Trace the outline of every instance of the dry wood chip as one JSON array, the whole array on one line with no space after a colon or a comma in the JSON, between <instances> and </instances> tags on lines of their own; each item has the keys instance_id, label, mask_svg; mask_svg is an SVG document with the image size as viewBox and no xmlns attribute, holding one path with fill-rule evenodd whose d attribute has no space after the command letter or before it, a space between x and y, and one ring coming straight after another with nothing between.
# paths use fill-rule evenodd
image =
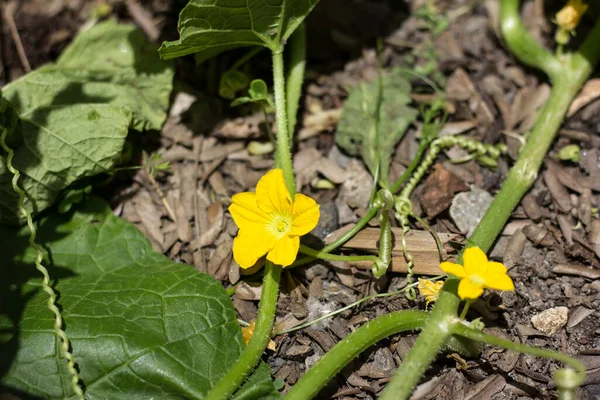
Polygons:
<instances>
[{"instance_id":1,"label":"dry wood chip","mask_svg":"<svg viewBox=\"0 0 600 400\"><path fill-rule=\"evenodd\" d=\"M455 194L459 192L467 190L468 186L462 180L452 173L444 168L443 165L438 163L434 166L434 171L426 180L423 185L419 198L423 209L429 219L433 218L447 209L450 205Z\"/></svg>"},{"instance_id":2,"label":"dry wood chip","mask_svg":"<svg viewBox=\"0 0 600 400\"><path fill-rule=\"evenodd\" d=\"M568 111L567 116L570 117L576 113L579 110L600 96L600 79L591 79L586 82L581 90L577 96L572 103Z\"/></svg>"},{"instance_id":3,"label":"dry wood chip","mask_svg":"<svg viewBox=\"0 0 600 400\"><path fill-rule=\"evenodd\" d=\"M558 179L556 174L552 170L548 169L543 173L543 177L547 187L553 199L559 210L566 213L570 211L571 207L571 201L570 196L568 192Z\"/></svg>"},{"instance_id":4,"label":"dry wood chip","mask_svg":"<svg viewBox=\"0 0 600 400\"><path fill-rule=\"evenodd\" d=\"M193 257L192 259L194 267L201 272L206 273L208 273L208 271L206 263L206 259L203 253L202 249L198 249L193 252Z\"/></svg>"},{"instance_id":5,"label":"dry wood chip","mask_svg":"<svg viewBox=\"0 0 600 400\"><path fill-rule=\"evenodd\" d=\"M232 257L233 240L227 233L223 233L220 237L215 251L210 259L207 267L208 269L208 273L213 276L218 280L224 280L229 272L229 267Z\"/></svg>"},{"instance_id":6,"label":"dry wood chip","mask_svg":"<svg viewBox=\"0 0 600 400\"><path fill-rule=\"evenodd\" d=\"M523 233L521 229L517 229L514 233L509 239L504 252L503 257L503 262L505 266L509 269L513 268L517 263L520 259L523 251L527 242L527 238Z\"/></svg>"},{"instance_id":7,"label":"dry wood chip","mask_svg":"<svg viewBox=\"0 0 600 400\"><path fill-rule=\"evenodd\" d=\"M334 108L336 109L325 110L321 110L305 115L303 122L303 128L298 133L298 140L304 140L317 135L318 134L325 131L332 131L337 124L341 116L342 108Z\"/></svg>"},{"instance_id":8,"label":"dry wood chip","mask_svg":"<svg viewBox=\"0 0 600 400\"><path fill-rule=\"evenodd\" d=\"M439 136L456 135L463 134L475 128L476 124L472 121L459 121L455 122L449 122L445 124L439 134Z\"/></svg>"},{"instance_id":9,"label":"dry wood chip","mask_svg":"<svg viewBox=\"0 0 600 400\"><path fill-rule=\"evenodd\" d=\"M415 264L414 271L417 274L430 275L436 275L441 274L439 267L440 260L436 244L434 239L428 231L411 230L406 236L407 251L413 256ZM374 228L366 228L361 231L350 240L344 244L343 248L349 250L359 250L375 254L378 250L379 230ZM392 248L392 257L391 270L395 272L406 272L407 265L402 252L401 235L401 228L392 228L392 232L394 240ZM442 243L445 248L450 241L457 237L456 235L447 233L437 233ZM349 264L361 269L369 269L373 266L371 262L358 262ZM447 258L452 259L444 248L442 255L445 259ZM326 242L333 240L332 235L327 237Z\"/></svg>"},{"instance_id":10,"label":"dry wood chip","mask_svg":"<svg viewBox=\"0 0 600 400\"><path fill-rule=\"evenodd\" d=\"M196 191L196 183L198 167L195 163L190 164L186 164L181 168L174 169L174 173L178 179L180 194L180 200L183 207L184 207L186 218L189 222L195 218L194 206L194 194ZM178 214L177 216L178 220L180 218Z\"/></svg>"},{"instance_id":11,"label":"dry wood chip","mask_svg":"<svg viewBox=\"0 0 600 400\"><path fill-rule=\"evenodd\" d=\"M488 400L492 399L495 394L499 393L503 390L506 385L506 380L503 376L496 374L490 376L484 380L478 383L467 391L466 395L465 400Z\"/></svg>"},{"instance_id":12,"label":"dry wood chip","mask_svg":"<svg viewBox=\"0 0 600 400\"><path fill-rule=\"evenodd\" d=\"M579 306L573 311L569 317L567 324L567 328L572 328L578 325L579 324L586 318L594 313L594 310L592 310L582 306Z\"/></svg>"},{"instance_id":13,"label":"dry wood chip","mask_svg":"<svg viewBox=\"0 0 600 400\"><path fill-rule=\"evenodd\" d=\"M305 319L299 320L291 313L287 313L286 315L280 318L277 318L274 327L273 332L279 332L291 329L307 321ZM258 293L254 293L254 296L258 296L254 299L250 298L247 298L247 300L260 300L260 289ZM241 284L236 287L236 294L238 288L246 283L242 282ZM248 295L245 297L251 297Z\"/></svg>"},{"instance_id":14,"label":"dry wood chip","mask_svg":"<svg viewBox=\"0 0 600 400\"><path fill-rule=\"evenodd\" d=\"M552 160L546 160L545 164L549 170L553 172L562 185L570 189L579 193L583 192L584 188L594 189L594 185L590 185L590 182L586 181L581 175L576 172L572 170L568 171L561 167L559 164Z\"/></svg>"},{"instance_id":15,"label":"dry wood chip","mask_svg":"<svg viewBox=\"0 0 600 400\"><path fill-rule=\"evenodd\" d=\"M228 275L229 282L232 284L235 284L239 281L240 277L240 269L239 265L234 261L236 260L232 260L230 264L230 267Z\"/></svg>"},{"instance_id":16,"label":"dry wood chip","mask_svg":"<svg viewBox=\"0 0 600 400\"><path fill-rule=\"evenodd\" d=\"M158 208L153 201L150 195L147 191L141 190L136 195L133 200L136 212L144 228L144 230L152 241L153 245L156 244L160 253L164 253L164 237L161 229L162 225L161 216L163 210Z\"/></svg>"},{"instance_id":17,"label":"dry wood chip","mask_svg":"<svg viewBox=\"0 0 600 400\"><path fill-rule=\"evenodd\" d=\"M182 161L183 160L195 160L195 153L191 150L181 145L175 145L163 152L161 152L161 160L165 162L169 162L173 163Z\"/></svg>"},{"instance_id":18,"label":"dry wood chip","mask_svg":"<svg viewBox=\"0 0 600 400\"><path fill-rule=\"evenodd\" d=\"M524 132L531 128L535 120L536 111L546 102L550 94L550 86L546 84L543 84L537 87L526 87L519 90L515 96L511 107L510 118L506 123L505 130L512 130L519 125L518 132Z\"/></svg>"},{"instance_id":19,"label":"dry wood chip","mask_svg":"<svg viewBox=\"0 0 600 400\"><path fill-rule=\"evenodd\" d=\"M570 264L559 263L554 266L552 270L553 273L560 274L573 275L585 277L591 279L600 279L600 270L589 267L582 266Z\"/></svg>"},{"instance_id":20,"label":"dry wood chip","mask_svg":"<svg viewBox=\"0 0 600 400\"><path fill-rule=\"evenodd\" d=\"M469 100L475 92L475 86L471 80L466 72L461 68L457 69L454 72L449 78L446 85L446 91L449 99L453 100L464 101Z\"/></svg>"},{"instance_id":21,"label":"dry wood chip","mask_svg":"<svg viewBox=\"0 0 600 400\"><path fill-rule=\"evenodd\" d=\"M546 229L542 226L534 224L526 225L522 230L526 237L536 246L550 247L554 245L554 240L552 234Z\"/></svg>"},{"instance_id":22,"label":"dry wood chip","mask_svg":"<svg viewBox=\"0 0 600 400\"><path fill-rule=\"evenodd\" d=\"M180 190L176 189L171 191L170 191L167 197L169 204L171 204L174 210L177 221L177 233L178 237L182 242L187 243L191 242L192 238L192 229L187 216L186 210L181 201L181 195Z\"/></svg>"},{"instance_id":23,"label":"dry wood chip","mask_svg":"<svg viewBox=\"0 0 600 400\"><path fill-rule=\"evenodd\" d=\"M563 214L559 214L556 218L565 241L570 247L573 243L573 226L572 219L570 216Z\"/></svg>"},{"instance_id":24,"label":"dry wood chip","mask_svg":"<svg viewBox=\"0 0 600 400\"><path fill-rule=\"evenodd\" d=\"M213 131L212 134L218 137L233 139L241 139L254 138L260 136L261 133L260 128L260 124L264 122L264 114L260 112L245 117L241 117L230 120L226 120L218 124Z\"/></svg>"},{"instance_id":25,"label":"dry wood chip","mask_svg":"<svg viewBox=\"0 0 600 400\"><path fill-rule=\"evenodd\" d=\"M222 159L232 154L245 148L245 144L242 142L233 142L225 144L215 144L214 146L207 148L204 145L200 157L200 161L205 162ZM196 156L193 152L189 152L194 156L190 160L195 160Z\"/></svg>"},{"instance_id":26,"label":"dry wood chip","mask_svg":"<svg viewBox=\"0 0 600 400\"><path fill-rule=\"evenodd\" d=\"M600 220L596 219L590 225L588 237L588 241L594 252L599 259L600 257Z\"/></svg>"},{"instance_id":27,"label":"dry wood chip","mask_svg":"<svg viewBox=\"0 0 600 400\"><path fill-rule=\"evenodd\" d=\"M335 342L329 333L325 331L316 329L309 328L303 331L316 341L319 346L326 352L330 350L335 344Z\"/></svg>"},{"instance_id":28,"label":"dry wood chip","mask_svg":"<svg viewBox=\"0 0 600 400\"><path fill-rule=\"evenodd\" d=\"M217 195L223 197L228 197L228 192L227 185L224 180L223 177L219 171L215 171L215 172L211 174L209 178L209 182L212 188Z\"/></svg>"},{"instance_id":29,"label":"dry wood chip","mask_svg":"<svg viewBox=\"0 0 600 400\"><path fill-rule=\"evenodd\" d=\"M521 205L525 213L529 218L535 222L539 222L542 216L542 212L541 207L537 202L535 197L530 193L522 198Z\"/></svg>"},{"instance_id":30,"label":"dry wood chip","mask_svg":"<svg viewBox=\"0 0 600 400\"><path fill-rule=\"evenodd\" d=\"M370 193L373 183L373 179L370 173L366 171L366 170L361 162L352 158L346 167L346 171L348 178L341 186L338 196L338 198L352 208L367 207L370 199Z\"/></svg>"},{"instance_id":31,"label":"dry wood chip","mask_svg":"<svg viewBox=\"0 0 600 400\"><path fill-rule=\"evenodd\" d=\"M235 292L235 296L241 300L258 301L260 298L262 290L262 286L260 286L260 283L254 284L250 284L246 282L243 282L236 286ZM279 330L284 330L289 328L285 328L283 329L276 329Z\"/></svg>"}]
</instances>

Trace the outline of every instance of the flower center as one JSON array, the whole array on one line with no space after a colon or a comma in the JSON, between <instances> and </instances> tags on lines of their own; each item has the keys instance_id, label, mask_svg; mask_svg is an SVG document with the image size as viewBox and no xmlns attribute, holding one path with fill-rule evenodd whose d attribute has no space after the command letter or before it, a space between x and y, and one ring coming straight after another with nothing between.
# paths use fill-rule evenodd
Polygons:
<instances>
[{"instance_id":1,"label":"flower center","mask_svg":"<svg viewBox=\"0 0 600 400\"><path fill-rule=\"evenodd\" d=\"M281 238L290 232L292 227L292 220L291 215L273 214L268 229L273 235L279 239Z\"/></svg>"},{"instance_id":2,"label":"flower center","mask_svg":"<svg viewBox=\"0 0 600 400\"><path fill-rule=\"evenodd\" d=\"M470 275L469 278L473 284L477 285L482 286L485 284L485 281L481 276L477 275Z\"/></svg>"},{"instance_id":3,"label":"flower center","mask_svg":"<svg viewBox=\"0 0 600 400\"><path fill-rule=\"evenodd\" d=\"M288 224L287 222L283 220L279 220L278 222L277 220L277 231L281 233L284 233L286 230L287 232Z\"/></svg>"}]
</instances>

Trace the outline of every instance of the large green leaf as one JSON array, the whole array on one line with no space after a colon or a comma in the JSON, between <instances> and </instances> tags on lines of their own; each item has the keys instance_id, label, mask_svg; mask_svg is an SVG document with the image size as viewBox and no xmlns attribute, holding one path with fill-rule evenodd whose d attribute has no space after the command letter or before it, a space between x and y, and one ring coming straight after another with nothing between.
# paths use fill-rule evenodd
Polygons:
<instances>
[{"instance_id":1,"label":"large green leaf","mask_svg":"<svg viewBox=\"0 0 600 400\"><path fill-rule=\"evenodd\" d=\"M79 179L111 170L120 155L129 129L159 129L165 120L172 84L173 70L169 63L160 60L156 55L157 47L148 43L141 32L131 25L122 25L109 21L81 33L65 51L56 64L44 66L5 86L2 93L17 109L21 121L9 138L9 143L15 152L14 164L23 175L19 183L29 196L24 206L34 214L43 210L53 204L62 190ZM0 222L23 222L16 208L17 197L11 186L12 175L7 170L2 157L0 164Z\"/></svg>"},{"instance_id":2,"label":"large green leaf","mask_svg":"<svg viewBox=\"0 0 600 400\"><path fill-rule=\"evenodd\" d=\"M136 399L201 398L227 370L241 352L243 341L231 301L217 281L187 265L176 263L153 251L149 242L134 226L112 215L103 200L91 199L72 216L53 216L41 221L38 238L47 251L50 276L57 281L55 288L60 294L59 303L88 399ZM4 377L1 384L10 390L44 398L69 398L73 397L64 360L60 356L53 326L53 316L46 306L48 296L40 288L39 274L32 265L33 254L26 246L25 232L0 228L0 241L4 259L0 289L0 326ZM270 379L268 367L261 367L239 394L241 399L275 398L277 394Z\"/></svg>"},{"instance_id":3,"label":"large green leaf","mask_svg":"<svg viewBox=\"0 0 600 400\"><path fill-rule=\"evenodd\" d=\"M380 164L380 176L383 182L388 182L391 157L394 153L396 144L402 137L409 126L419 113L408 105L411 101L411 85L400 70L394 70L382 78L383 89L380 113L380 153L377 155L377 133L375 117L378 97L378 81L360 84L352 90L344 105L340 121L337 128L336 136L336 143L351 155L360 155L374 176L377 168L378 160Z\"/></svg>"},{"instance_id":4,"label":"large green leaf","mask_svg":"<svg viewBox=\"0 0 600 400\"><path fill-rule=\"evenodd\" d=\"M145 39L144 34L132 25L122 24L109 20L79 34L65 50L57 62L38 69L5 86L3 90L4 96L18 108L24 118L42 107L65 107L75 104L111 104L119 108L127 108L133 117L131 127L138 130L151 129L160 129L166 118L174 71L171 63L160 60L156 54L158 47Z\"/></svg>"},{"instance_id":5,"label":"large green leaf","mask_svg":"<svg viewBox=\"0 0 600 400\"><path fill-rule=\"evenodd\" d=\"M223 51L246 46L264 46L276 51L281 49L281 44L285 42L319 0L190 0L180 14L178 25L180 39L169 42L164 42L159 51L162 59L170 59L190 54L197 53L198 60L205 60Z\"/></svg>"}]
</instances>

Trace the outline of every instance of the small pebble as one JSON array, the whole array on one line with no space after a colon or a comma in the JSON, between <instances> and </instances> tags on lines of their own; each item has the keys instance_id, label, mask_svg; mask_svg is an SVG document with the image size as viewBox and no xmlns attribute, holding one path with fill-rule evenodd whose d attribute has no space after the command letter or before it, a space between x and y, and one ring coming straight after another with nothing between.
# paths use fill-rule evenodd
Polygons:
<instances>
[{"instance_id":1,"label":"small pebble","mask_svg":"<svg viewBox=\"0 0 600 400\"><path fill-rule=\"evenodd\" d=\"M460 230L470 236L488 208L493 200L493 196L487 192L474 186L472 186L470 191L460 193L453 198L450 210L450 216Z\"/></svg>"},{"instance_id":2,"label":"small pebble","mask_svg":"<svg viewBox=\"0 0 600 400\"><path fill-rule=\"evenodd\" d=\"M554 335L567 323L568 317L568 307L554 307L556 308L551 308L534 315L531 319L532 325L538 330L550 336Z\"/></svg>"}]
</instances>

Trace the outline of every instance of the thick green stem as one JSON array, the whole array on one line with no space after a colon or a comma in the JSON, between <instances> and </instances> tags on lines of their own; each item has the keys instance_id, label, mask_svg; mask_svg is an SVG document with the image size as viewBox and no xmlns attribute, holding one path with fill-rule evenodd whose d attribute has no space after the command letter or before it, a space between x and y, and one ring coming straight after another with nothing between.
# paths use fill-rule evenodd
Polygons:
<instances>
[{"instance_id":1,"label":"thick green stem","mask_svg":"<svg viewBox=\"0 0 600 400\"><path fill-rule=\"evenodd\" d=\"M283 50L273 51L273 68L274 94L276 113L277 141L277 153L276 157L283 172L287 188L293 200L296 192L294 175L292 162L290 142L288 132L288 124L286 108L285 79L284 69Z\"/></svg>"},{"instance_id":2,"label":"thick green stem","mask_svg":"<svg viewBox=\"0 0 600 400\"><path fill-rule=\"evenodd\" d=\"M225 400L230 398L236 390L240 387L259 361L271 337L276 309L282 267L267 261L265 265L264 276L262 291L258 314L254 331L252 337L239 358L222 378L217 383L203 400Z\"/></svg>"},{"instance_id":3,"label":"thick green stem","mask_svg":"<svg viewBox=\"0 0 600 400\"><path fill-rule=\"evenodd\" d=\"M519 58L529 64L538 66L537 58L544 59L549 63L542 68L550 74L554 81L551 96L538 114L538 118L517 161L509 173L507 179L470 238L468 246L477 246L487 252L523 196L529 189L537 176L538 171L572 101L600 58L600 21L594 28L582 46L578 54L563 57L560 63L550 54L543 51L531 38L527 32L522 32L518 15L518 0L503 0L502 5L502 18L509 18L501 24L508 44ZM456 315L459 302L456 292L457 278L449 278L428 322L403 363L397 371L383 393L381 399L407 399L427 368L431 364L449 335L447 321Z\"/></svg>"},{"instance_id":4,"label":"thick green stem","mask_svg":"<svg viewBox=\"0 0 600 400\"><path fill-rule=\"evenodd\" d=\"M455 317L459 302L456 292L459 279L449 278L446 282L438 300L417 340L383 392L380 399L387 400L407 399L431 363L444 346L451 334L450 328L451 322Z\"/></svg>"},{"instance_id":5,"label":"thick green stem","mask_svg":"<svg viewBox=\"0 0 600 400\"><path fill-rule=\"evenodd\" d=\"M345 338L322 357L291 389L285 396L285 400L303 400L315 397L326 384L331 379L345 366L353 359L373 344L386 337L403 331L419 329L427 319L427 313L420 311L398 311L378 317L367 323Z\"/></svg>"},{"instance_id":6,"label":"thick green stem","mask_svg":"<svg viewBox=\"0 0 600 400\"><path fill-rule=\"evenodd\" d=\"M286 87L287 105L288 130L290 142L293 142L293 135L296 124L298 109L303 85L306 60L306 38L304 21L293 33L288 42L289 55L288 64L288 71Z\"/></svg>"}]
</instances>

